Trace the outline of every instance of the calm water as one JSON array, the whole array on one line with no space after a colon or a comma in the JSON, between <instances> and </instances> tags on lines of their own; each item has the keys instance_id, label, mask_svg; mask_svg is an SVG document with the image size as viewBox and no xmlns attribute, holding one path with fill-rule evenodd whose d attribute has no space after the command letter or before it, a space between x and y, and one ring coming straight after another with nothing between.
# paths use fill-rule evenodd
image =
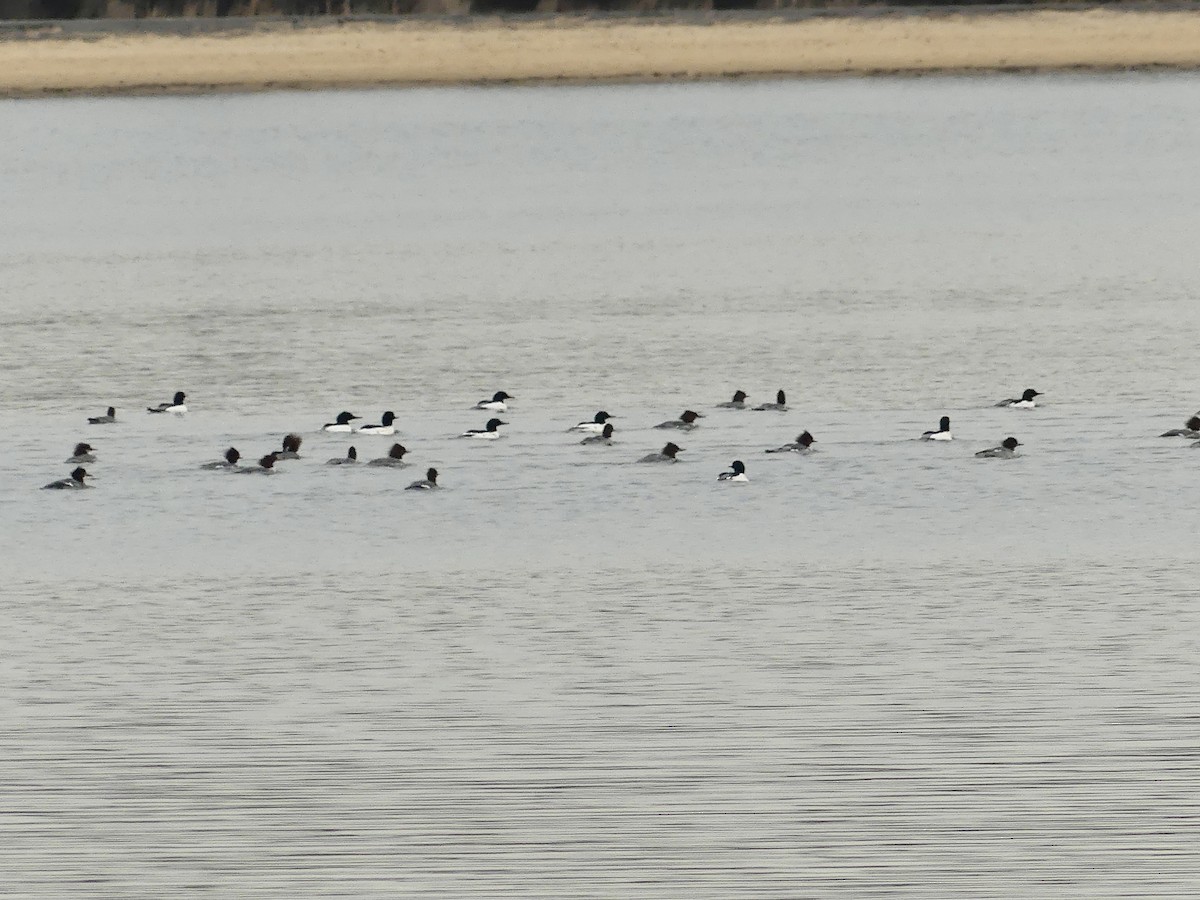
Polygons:
<instances>
[{"instance_id":1,"label":"calm water","mask_svg":"<svg viewBox=\"0 0 1200 900\"><path fill-rule=\"evenodd\" d=\"M1194 494L1200 447L1155 436L1197 411L1200 77L1140 76L881 80L78 100L0 104L0 635L0 892L6 896L879 897L1194 897L1200 889L1200 690ZM395 409L413 465L401 471L323 467L353 442L363 459L384 454L392 439L322 435L317 428L344 407L371 419ZM267 479L197 471L231 444L254 459L291 430L305 435L302 458ZM649 427L688 406L709 413L673 468L632 464L671 437ZM481 447L452 437L487 420L468 407L501 387L518 396L504 440ZM92 492L40 493L78 439L99 447ZM615 446L584 449L565 427L603 408L618 416ZM785 387L789 413L715 411L739 387L764 402ZM810 458L762 454L808 428L820 442ZM1011 433L1027 446L1012 462L972 457ZM186 389L187 417L150 417L139 410ZM992 408L1029 385L1047 394L1037 411ZM949 413L958 441L940 446L912 440ZM437 465L446 490L426 495L399 489ZM715 483L732 458L746 460L750 485ZM83 424L114 404L118 425Z\"/></svg>"}]
</instances>

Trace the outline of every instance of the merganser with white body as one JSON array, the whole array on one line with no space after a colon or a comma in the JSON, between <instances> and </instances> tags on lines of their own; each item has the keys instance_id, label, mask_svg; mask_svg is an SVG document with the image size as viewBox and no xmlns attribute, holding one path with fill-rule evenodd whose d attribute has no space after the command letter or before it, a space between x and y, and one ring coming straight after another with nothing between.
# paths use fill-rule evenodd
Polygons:
<instances>
[{"instance_id":1,"label":"merganser with white body","mask_svg":"<svg viewBox=\"0 0 1200 900\"><path fill-rule=\"evenodd\" d=\"M381 424L377 425L371 424L361 426L358 430L358 433L371 435L388 436L396 434L396 430L393 424L396 418L395 413L388 411L381 416Z\"/></svg>"},{"instance_id":2,"label":"merganser with white body","mask_svg":"<svg viewBox=\"0 0 1200 900\"><path fill-rule=\"evenodd\" d=\"M115 422L115 407L108 407L105 415L94 417L88 417L88 424L111 424Z\"/></svg>"},{"instance_id":3,"label":"merganser with white body","mask_svg":"<svg viewBox=\"0 0 1200 900\"><path fill-rule=\"evenodd\" d=\"M950 428L950 418L946 416L942 416L939 422L939 428L935 431L926 431L921 435L921 439L927 441L947 441L952 440L952 436Z\"/></svg>"},{"instance_id":4,"label":"merganser with white body","mask_svg":"<svg viewBox=\"0 0 1200 900\"><path fill-rule=\"evenodd\" d=\"M612 437L614 430L613 425L605 423L602 433L589 436L580 441L580 445L591 445L595 444L608 445L612 445Z\"/></svg>"},{"instance_id":5,"label":"merganser with white body","mask_svg":"<svg viewBox=\"0 0 1200 900\"><path fill-rule=\"evenodd\" d=\"M257 466L239 468L238 470L241 474L274 474L274 467L278 454L274 452L261 457Z\"/></svg>"},{"instance_id":6,"label":"merganser with white body","mask_svg":"<svg viewBox=\"0 0 1200 900\"><path fill-rule=\"evenodd\" d=\"M782 389L777 392L775 403L766 403L753 408L754 411L787 411L786 397L785 393Z\"/></svg>"},{"instance_id":7,"label":"merganser with white body","mask_svg":"<svg viewBox=\"0 0 1200 900\"><path fill-rule=\"evenodd\" d=\"M434 468L428 468L425 479L411 483L404 489L409 490L433 490L440 487L437 483L438 471Z\"/></svg>"},{"instance_id":8,"label":"merganser with white body","mask_svg":"<svg viewBox=\"0 0 1200 900\"><path fill-rule=\"evenodd\" d=\"M332 458L327 461L326 465L351 465L357 463L357 452L355 446L349 446L346 457Z\"/></svg>"},{"instance_id":9,"label":"merganser with white body","mask_svg":"<svg viewBox=\"0 0 1200 900\"><path fill-rule=\"evenodd\" d=\"M1035 397L1042 395L1039 391L1032 389L1026 389L1020 398L1012 398L1004 400L996 404L996 407L1021 408L1035 408L1036 404Z\"/></svg>"},{"instance_id":10,"label":"merganser with white body","mask_svg":"<svg viewBox=\"0 0 1200 900\"><path fill-rule=\"evenodd\" d=\"M222 460L205 463L199 468L207 470L225 470L237 468L241 457L239 451L235 448L231 447L226 451Z\"/></svg>"},{"instance_id":11,"label":"merganser with white body","mask_svg":"<svg viewBox=\"0 0 1200 900\"><path fill-rule=\"evenodd\" d=\"M607 420L615 417L604 411L598 411L593 420L581 422L576 425L571 427L568 431L574 431L597 434L602 433L605 424Z\"/></svg>"},{"instance_id":12,"label":"merganser with white body","mask_svg":"<svg viewBox=\"0 0 1200 900\"><path fill-rule=\"evenodd\" d=\"M750 481L745 473L745 467L743 462L739 460L735 460L731 465L731 471L721 472L718 476L718 481L744 483Z\"/></svg>"},{"instance_id":13,"label":"merganser with white body","mask_svg":"<svg viewBox=\"0 0 1200 900\"><path fill-rule=\"evenodd\" d=\"M86 443L77 443L74 448L73 455L64 462L67 464L71 464L75 465L85 463L91 463L96 461L96 458L92 452L95 448Z\"/></svg>"},{"instance_id":14,"label":"merganser with white body","mask_svg":"<svg viewBox=\"0 0 1200 900\"><path fill-rule=\"evenodd\" d=\"M1185 428L1181 429L1173 429L1160 435L1163 437L1183 437L1191 439L1200 439L1200 416L1194 416L1185 423Z\"/></svg>"},{"instance_id":15,"label":"merganser with white body","mask_svg":"<svg viewBox=\"0 0 1200 900\"><path fill-rule=\"evenodd\" d=\"M768 453L791 452L805 453L813 450L812 444L816 442L815 438L806 430L797 436L796 441L774 449L769 449L764 452Z\"/></svg>"},{"instance_id":16,"label":"merganser with white body","mask_svg":"<svg viewBox=\"0 0 1200 900\"><path fill-rule=\"evenodd\" d=\"M668 429L691 430L697 427L696 419L703 418L703 415L691 410L685 410L681 415L679 419L663 422L653 427L657 429Z\"/></svg>"},{"instance_id":17,"label":"merganser with white body","mask_svg":"<svg viewBox=\"0 0 1200 900\"><path fill-rule=\"evenodd\" d=\"M746 402L748 395L744 392L738 389L734 394L731 400L723 403L717 404L716 408L735 409L741 410L746 409Z\"/></svg>"},{"instance_id":18,"label":"merganser with white body","mask_svg":"<svg viewBox=\"0 0 1200 900\"><path fill-rule=\"evenodd\" d=\"M174 397L172 402L164 402L155 407L147 407L147 411L151 413L172 413L181 414L187 412L187 408L184 402L186 396L184 392L180 391L175 393Z\"/></svg>"},{"instance_id":19,"label":"merganser with white body","mask_svg":"<svg viewBox=\"0 0 1200 900\"><path fill-rule=\"evenodd\" d=\"M975 456L981 458L1002 458L1007 459L1017 457L1016 448L1022 445L1013 437L1009 437L1004 440L1000 446L976 452Z\"/></svg>"},{"instance_id":20,"label":"merganser with white body","mask_svg":"<svg viewBox=\"0 0 1200 900\"><path fill-rule=\"evenodd\" d=\"M481 400L473 408L477 410L486 410L498 412L507 412L507 406L506 401L515 398L504 391L498 391L493 396L491 400Z\"/></svg>"},{"instance_id":21,"label":"merganser with white body","mask_svg":"<svg viewBox=\"0 0 1200 900\"><path fill-rule=\"evenodd\" d=\"M350 422L360 418L360 417L344 410L336 418L335 423L328 423L322 426L322 431L334 433L352 433L354 429Z\"/></svg>"},{"instance_id":22,"label":"merganser with white body","mask_svg":"<svg viewBox=\"0 0 1200 900\"><path fill-rule=\"evenodd\" d=\"M394 443L389 451L388 456L371 460L367 465L379 467L403 467L409 465L403 462L403 457L408 451L401 443Z\"/></svg>"},{"instance_id":23,"label":"merganser with white body","mask_svg":"<svg viewBox=\"0 0 1200 900\"><path fill-rule=\"evenodd\" d=\"M640 459L638 463L677 463L676 454L684 449L669 441L664 447L663 450L657 453L648 454Z\"/></svg>"},{"instance_id":24,"label":"merganser with white body","mask_svg":"<svg viewBox=\"0 0 1200 900\"><path fill-rule=\"evenodd\" d=\"M496 418L488 420L485 429L474 429L466 431L460 434L459 437L487 440L496 440L501 436L498 430L499 426L509 424Z\"/></svg>"},{"instance_id":25,"label":"merganser with white body","mask_svg":"<svg viewBox=\"0 0 1200 900\"><path fill-rule=\"evenodd\" d=\"M82 466L73 470L69 478L63 479L44 485L43 489L62 490L81 489L88 488L91 486L85 483L84 479L91 477Z\"/></svg>"}]
</instances>

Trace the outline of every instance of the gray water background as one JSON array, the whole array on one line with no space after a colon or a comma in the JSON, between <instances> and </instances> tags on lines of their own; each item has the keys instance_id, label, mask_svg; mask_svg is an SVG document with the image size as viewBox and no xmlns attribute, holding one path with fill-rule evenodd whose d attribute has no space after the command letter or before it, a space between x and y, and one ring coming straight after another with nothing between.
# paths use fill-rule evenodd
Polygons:
<instances>
[{"instance_id":1,"label":"gray water background","mask_svg":"<svg viewBox=\"0 0 1200 900\"><path fill-rule=\"evenodd\" d=\"M651 86L419 90L0 103L0 894L6 896L1195 897L1200 889L1195 475L1200 449L1156 436L1196 412L1200 81L1194 74L806 80ZM323 467L353 442L364 458L383 454L392 440L318 432L343 407L371 418L395 409L413 465L401 471ZM305 435L302 457L268 479L198 471L231 444L254 459L291 430ZM671 437L649 427L688 406L708 414L673 468L632 463ZM501 387L517 396L504 440L482 446L452 436L487 419L468 407ZM94 491L40 493L78 439L98 445ZM615 446L585 449L564 428L603 407L618 416ZM763 402L782 386L788 413L712 410L739 387ZM807 427L820 441L810 458L762 454ZM972 457L1011 433L1027 446L1012 462ZM1032 412L991 407L1031 385L1047 395ZM143 413L179 388L190 395L185 418ZM913 438L950 414L958 441L934 446ZM427 495L399 488L437 465L446 489ZM715 483L732 458L746 460L750 485ZM118 425L83 424L114 404Z\"/></svg>"}]
</instances>

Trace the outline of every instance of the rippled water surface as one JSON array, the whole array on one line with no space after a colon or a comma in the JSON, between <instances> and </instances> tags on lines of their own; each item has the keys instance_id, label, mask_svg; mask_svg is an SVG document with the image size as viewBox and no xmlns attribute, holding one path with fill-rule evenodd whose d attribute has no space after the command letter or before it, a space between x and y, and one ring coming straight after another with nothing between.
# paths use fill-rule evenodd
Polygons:
<instances>
[{"instance_id":1,"label":"rippled water surface","mask_svg":"<svg viewBox=\"0 0 1200 900\"><path fill-rule=\"evenodd\" d=\"M1200 697L1195 488L1200 445L1156 436L1197 411L1200 78L1133 75L886 80L35 101L0 103L0 774L0 892L6 896L881 897L1195 897L1200 891ZM353 443L362 459L383 455L393 439L319 432L343 408L373 419L394 409L412 465L401 470L323 466ZM300 456L269 478L198 470L232 444L253 460L293 430L305 437ZM499 388L517 395L502 440L482 444L453 437L487 420L470 405ZM78 440L97 446L93 491L41 492ZM565 428L603 408L617 415L613 447L581 447ZM787 413L715 410L739 387L760 403L787 389ZM650 427L690 407L707 414L696 431L674 436ZM686 449L674 467L634 463L673 436ZM763 454L806 428L819 439L813 455ZM1026 445L1014 461L973 458L1011 433ZM914 439L946 413L958 439L934 446ZM187 416L150 416L140 410L187 390ZM1028 386L1046 393L1035 411L993 407ZM431 464L441 471L443 491L403 492ZM747 462L749 485L716 483L733 458ZM84 424L114 404L116 425Z\"/></svg>"}]
</instances>

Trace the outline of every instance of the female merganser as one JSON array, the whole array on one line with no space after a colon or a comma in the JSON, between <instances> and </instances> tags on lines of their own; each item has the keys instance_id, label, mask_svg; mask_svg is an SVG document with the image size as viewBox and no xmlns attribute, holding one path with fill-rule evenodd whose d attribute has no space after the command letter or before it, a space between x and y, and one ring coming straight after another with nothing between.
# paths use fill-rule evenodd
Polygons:
<instances>
[{"instance_id":1,"label":"female merganser","mask_svg":"<svg viewBox=\"0 0 1200 900\"><path fill-rule=\"evenodd\" d=\"M81 489L90 487L83 479L91 477L82 466L73 470L69 478L63 479L44 485L42 489L53 489L57 490L72 489Z\"/></svg>"},{"instance_id":2,"label":"female merganser","mask_svg":"<svg viewBox=\"0 0 1200 900\"><path fill-rule=\"evenodd\" d=\"M1034 398L1041 395L1039 391L1032 389L1026 389L1019 399L1012 398L1004 400L996 404L996 407L1023 408L1034 408L1036 403Z\"/></svg>"},{"instance_id":3,"label":"female merganser","mask_svg":"<svg viewBox=\"0 0 1200 900\"><path fill-rule=\"evenodd\" d=\"M394 443L389 451L388 456L371 460L367 465L374 466L399 467L408 465L402 461L404 455L408 452L406 448L399 443Z\"/></svg>"},{"instance_id":4,"label":"female merganser","mask_svg":"<svg viewBox=\"0 0 1200 900\"><path fill-rule=\"evenodd\" d=\"M257 474L274 474L274 465L278 456L277 452L273 452L261 458L257 466L240 468L238 471L244 474L256 473Z\"/></svg>"},{"instance_id":5,"label":"female merganser","mask_svg":"<svg viewBox=\"0 0 1200 900\"><path fill-rule=\"evenodd\" d=\"M663 462L672 463L677 462L676 454L684 449L671 442L666 444L661 452L649 454L639 460L640 463L658 463Z\"/></svg>"},{"instance_id":6,"label":"female merganser","mask_svg":"<svg viewBox=\"0 0 1200 900\"><path fill-rule=\"evenodd\" d=\"M274 454L277 460L281 460L300 459L299 450L303 440L299 435L293 434L288 434L282 440L282 450L278 451Z\"/></svg>"},{"instance_id":7,"label":"female merganser","mask_svg":"<svg viewBox=\"0 0 1200 900\"><path fill-rule=\"evenodd\" d=\"M670 429L691 430L697 427L696 419L704 417L700 414L691 410L686 410L681 414L680 419L663 422L653 427L657 429Z\"/></svg>"},{"instance_id":8,"label":"female merganser","mask_svg":"<svg viewBox=\"0 0 1200 900\"><path fill-rule=\"evenodd\" d=\"M353 420L359 419L360 417L349 412L344 411L336 417L335 423L328 423L322 426L322 430L326 432L341 433L352 433L354 430L350 423Z\"/></svg>"},{"instance_id":9,"label":"female merganser","mask_svg":"<svg viewBox=\"0 0 1200 900\"><path fill-rule=\"evenodd\" d=\"M231 469L237 467L240 459L240 454L237 449L231 447L226 451L222 460L207 463L199 467L206 470L214 470Z\"/></svg>"},{"instance_id":10,"label":"female merganser","mask_svg":"<svg viewBox=\"0 0 1200 900\"><path fill-rule=\"evenodd\" d=\"M795 442L789 443L777 448L765 450L766 453L789 452L808 452L813 449L811 445L816 442L814 437L807 430L799 434Z\"/></svg>"},{"instance_id":11,"label":"female merganser","mask_svg":"<svg viewBox=\"0 0 1200 900\"><path fill-rule=\"evenodd\" d=\"M367 434L385 436L395 435L396 430L393 424L396 418L395 413L388 411L381 416L381 424L377 425L363 425L357 430L361 434Z\"/></svg>"},{"instance_id":12,"label":"female merganser","mask_svg":"<svg viewBox=\"0 0 1200 900\"><path fill-rule=\"evenodd\" d=\"M1173 429L1160 435L1163 437L1184 437L1192 439L1200 439L1200 416L1194 416L1185 423L1186 428L1180 429Z\"/></svg>"},{"instance_id":13,"label":"female merganser","mask_svg":"<svg viewBox=\"0 0 1200 900\"><path fill-rule=\"evenodd\" d=\"M105 415L94 417L89 417L88 420L89 424L110 424L115 422L115 408L111 406L107 408L107 412Z\"/></svg>"},{"instance_id":14,"label":"female merganser","mask_svg":"<svg viewBox=\"0 0 1200 900\"><path fill-rule=\"evenodd\" d=\"M746 408L745 402L749 396L744 392L739 390L735 392L731 401L718 404L716 408L736 409L741 410Z\"/></svg>"},{"instance_id":15,"label":"female merganser","mask_svg":"<svg viewBox=\"0 0 1200 900\"><path fill-rule=\"evenodd\" d=\"M580 445L598 444L611 445L614 429L611 424L605 424L603 431L599 434L591 435L580 441Z\"/></svg>"},{"instance_id":16,"label":"female merganser","mask_svg":"<svg viewBox=\"0 0 1200 900\"><path fill-rule=\"evenodd\" d=\"M329 459L326 464L329 465L348 465L357 463L357 452L355 446L349 446L346 457L335 458Z\"/></svg>"},{"instance_id":17,"label":"female merganser","mask_svg":"<svg viewBox=\"0 0 1200 900\"><path fill-rule=\"evenodd\" d=\"M982 458L1012 458L1016 456L1016 448L1022 445L1013 437L1009 437L1004 440L1000 446L976 452L974 456Z\"/></svg>"},{"instance_id":18,"label":"female merganser","mask_svg":"<svg viewBox=\"0 0 1200 900\"><path fill-rule=\"evenodd\" d=\"M70 464L91 463L97 461L91 451L95 449L90 444L84 443L76 443L72 457L66 460L65 463Z\"/></svg>"},{"instance_id":19,"label":"female merganser","mask_svg":"<svg viewBox=\"0 0 1200 900\"><path fill-rule=\"evenodd\" d=\"M439 488L437 482L438 472L434 467L427 470L425 479L411 483L406 488L406 490L431 490Z\"/></svg>"},{"instance_id":20,"label":"female merganser","mask_svg":"<svg viewBox=\"0 0 1200 900\"><path fill-rule=\"evenodd\" d=\"M787 409L785 392L782 389L777 392L775 403L769 403L754 407L754 411L786 411Z\"/></svg>"},{"instance_id":21,"label":"female merganser","mask_svg":"<svg viewBox=\"0 0 1200 900\"><path fill-rule=\"evenodd\" d=\"M722 472L718 476L718 481L739 482L748 482L748 478L745 473L745 467L743 462L739 460L735 460L731 465L731 471Z\"/></svg>"},{"instance_id":22,"label":"female merganser","mask_svg":"<svg viewBox=\"0 0 1200 900\"><path fill-rule=\"evenodd\" d=\"M491 400L481 400L473 408L477 410L486 410L499 412L503 412L507 411L507 405L505 401L516 398L508 394L504 391L498 391L493 396Z\"/></svg>"},{"instance_id":23,"label":"female merganser","mask_svg":"<svg viewBox=\"0 0 1200 900\"><path fill-rule=\"evenodd\" d=\"M172 402L164 402L155 407L148 407L147 411L153 413L177 413L181 414L187 412L187 408L184 402L186 396L184 392L180 391L175 393L174 397Z\"/></svg>"},{"instance_id":24,"label":"female merganser","mask_svg":"<svg viewBox=\"0 0 1200 900\"><path fill-rule=\"evenodd\" d=\"M458 437L491 440L499 439L500 435L498 430L499 426L509 424L494 417L488 421L485 429L474 429L466 431L460 434Z\"/></svg>"},{"instance_id":25,"label":"female merganser","mask_svg":"<svg viewBox=\"0 0 1200 900\"><path fill-rule=\"evenodd\" d=\"M946 416L942 416L939 422L939 428L935 431L927 431L922 434L921 439L927 441L947 441L952 440L952 436L950 428L950 418Z\"/></svg>"},{"instance_id":26,"label":"female merganser","mask_svg":"<svg viewBox=\"0 0 1200 900\"><path fill-rule=\"evenodd\" d=\"M576 425L567 430L599 434L603 431L603 427L607 420L614 417L604 411L597 412L593 420L581 422Z\"/></svg>"}]
</instances>

